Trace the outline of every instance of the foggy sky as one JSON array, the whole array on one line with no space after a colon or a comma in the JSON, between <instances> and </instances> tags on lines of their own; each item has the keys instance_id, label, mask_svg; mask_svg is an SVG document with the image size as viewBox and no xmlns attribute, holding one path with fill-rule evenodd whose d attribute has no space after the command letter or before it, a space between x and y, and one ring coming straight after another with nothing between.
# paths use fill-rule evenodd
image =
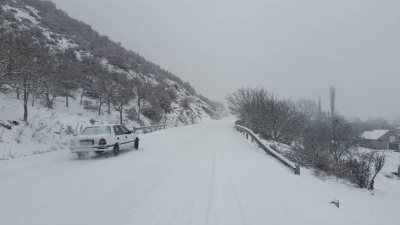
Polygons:
<instances>
[{"instance_id":1,"label":"foggy sky","mask_svg":"<svg viewBox=\"0 0 400 225\"><path fill-rule=\"evenodd\" d=\"M221 0L214 1L204 0L167 1L105 0L51 0L72 17L83 21L102 34L110 37L113 41L120 42L126 48L134 51L178 76L185 81L189 81L196 91L213 100L223 101L226 94L242 86L264 87L284 98L298 99L303 97L317 101L321 95L323 109L328 109L329 88L332 84L336 89L336 110L347 117L359 117L363 119L382 116L389 119L400 115L400 1L396 0L361 1L341 0L308 1L304 0L287 1Z\"/></svg>"}]
</instances>

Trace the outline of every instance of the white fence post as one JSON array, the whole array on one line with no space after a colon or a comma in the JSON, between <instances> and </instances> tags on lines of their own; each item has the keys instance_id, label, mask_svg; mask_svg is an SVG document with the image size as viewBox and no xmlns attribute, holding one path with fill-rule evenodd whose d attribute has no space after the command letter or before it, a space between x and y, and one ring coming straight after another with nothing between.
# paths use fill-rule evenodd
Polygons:
<instances>
[{"instance_id":1,"label":"white fence post","mask_svg":"<svg viewBox=\"0 0 400 225\"><path fill-rule=\"evenodd\" d=\"M400 179L400 164L398 167L398 171L397 175Z\"/></svg>"},{"instance_id":2,"label":"white fence post","mask_svg":"<svg viewBox=\"0 0 400 225\"><path fill-rule=\"evenodd\" d=\"M300 167L298 163L297 165L296 163L295 174L300 175Z\"/></svg>"}]
</instances>

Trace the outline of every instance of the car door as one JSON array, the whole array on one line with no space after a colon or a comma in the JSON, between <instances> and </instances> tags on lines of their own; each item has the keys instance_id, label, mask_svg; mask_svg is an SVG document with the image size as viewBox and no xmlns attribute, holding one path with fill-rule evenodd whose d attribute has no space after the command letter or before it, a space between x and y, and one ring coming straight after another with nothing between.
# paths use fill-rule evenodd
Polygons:
<instances>
[{"instance_id":1,"label":"car door","mask_svg":"<svg viewBox=\"0 0 400 225\"><path fill-rule=\"evenodd\" d=\"M117 140L120 149L124 149L125 148L124 144L126 140L125 141L125 137L123 133L118 125L114 125L113 128L115 135L116 140L117 138L116 142Z\"/></svg>"},{"instance_id":2,"label":"car door","mask_svg":"<svg viewBox=\"0 0 400 225\"><path fill-rule=\"evenodd\" d=\"M134 144L134 139L132 133L125 127L120 125L120 128L122 132L125 135L123 135L125 138L125 144L124 148L127 149L132 149Z\"/></svg>"}]
</instances>

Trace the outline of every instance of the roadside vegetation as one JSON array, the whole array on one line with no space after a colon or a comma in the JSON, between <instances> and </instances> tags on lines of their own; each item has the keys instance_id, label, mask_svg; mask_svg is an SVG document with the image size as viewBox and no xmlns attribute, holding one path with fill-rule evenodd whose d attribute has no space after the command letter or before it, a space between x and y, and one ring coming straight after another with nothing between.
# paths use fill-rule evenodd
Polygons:
<instances>
[{"instance_id":1,"label":"roadside vegetation","mask_svg":"<svg viewBox=\"0 0 400 225\"><path fill-rule=\"evenodd\" d=\"M290 151L283 153L285 157L303 166L313 169L315 175L321 177L332 176L346 180L361 188L374 189L374 179L385 164L385 153L374 149L366 150L360 150L361 134L366 129L374 127L373 118L366 122L359 120L351 122L335 110L336 93L335 88L331 87L329 96L330 102L330 111L322 111L321 106L321 100L317 103L307 99L301 99L296 102L287 99L283 99L263 88L242 87L236 91L227 95L228 108L231 113L237 116L237 124L247 127L264 139L286 144L290 147Z\"/></svg>"}]
</instances>

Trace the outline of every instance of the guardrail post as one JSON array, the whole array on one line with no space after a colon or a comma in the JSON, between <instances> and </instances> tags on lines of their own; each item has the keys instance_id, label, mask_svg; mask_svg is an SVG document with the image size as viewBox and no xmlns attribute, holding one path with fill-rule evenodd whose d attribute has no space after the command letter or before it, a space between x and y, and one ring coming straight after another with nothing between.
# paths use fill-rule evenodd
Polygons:
<instances>
[{"instance_id":1,"label":"guardrail post","mask_svg":"<svg viewBox=\"0 0 400 225\"><path fill-rule=\"evenodd\" d=\"M246 139L248 139L248 133L246 133Z\"/></svg>"},{"instance_id":2,"label":"guardrail post","mask_svg":"<svg viewBox=\"0 0 400 225\"><path fill-rule=\"evenodd\" d=\"M397 175L400 179L400 164L398 167L398 171Z\"/></svg>"},{"instance_id":3,"label":"guardrail post","mask_svg":"<svg viewBox=\"0 0 400 225\"><path fill-rule=\"evenodd\" d=\"M297 165L296 163L295 174L300 175L300 167L298 163Z\"/></svg>"},{"instance_id":4,"label":"guardrail post","mask_svg":"<svg viewBox=\"0 0 400 225\"><path fill-rule=\"evenodd\" d=\"M133 128L133 132L134 134L136 130L134 126Z\"/></svg>"},{"instance_id":5,"label":"guardrail post","mask_svg":"<svg viewBox=\"0 0 400 225\"><path fill-rule=\"evenodd\" d=\"M156 127L156 132L158 129L158 127Z\"/></svg>"}]
</instances>

